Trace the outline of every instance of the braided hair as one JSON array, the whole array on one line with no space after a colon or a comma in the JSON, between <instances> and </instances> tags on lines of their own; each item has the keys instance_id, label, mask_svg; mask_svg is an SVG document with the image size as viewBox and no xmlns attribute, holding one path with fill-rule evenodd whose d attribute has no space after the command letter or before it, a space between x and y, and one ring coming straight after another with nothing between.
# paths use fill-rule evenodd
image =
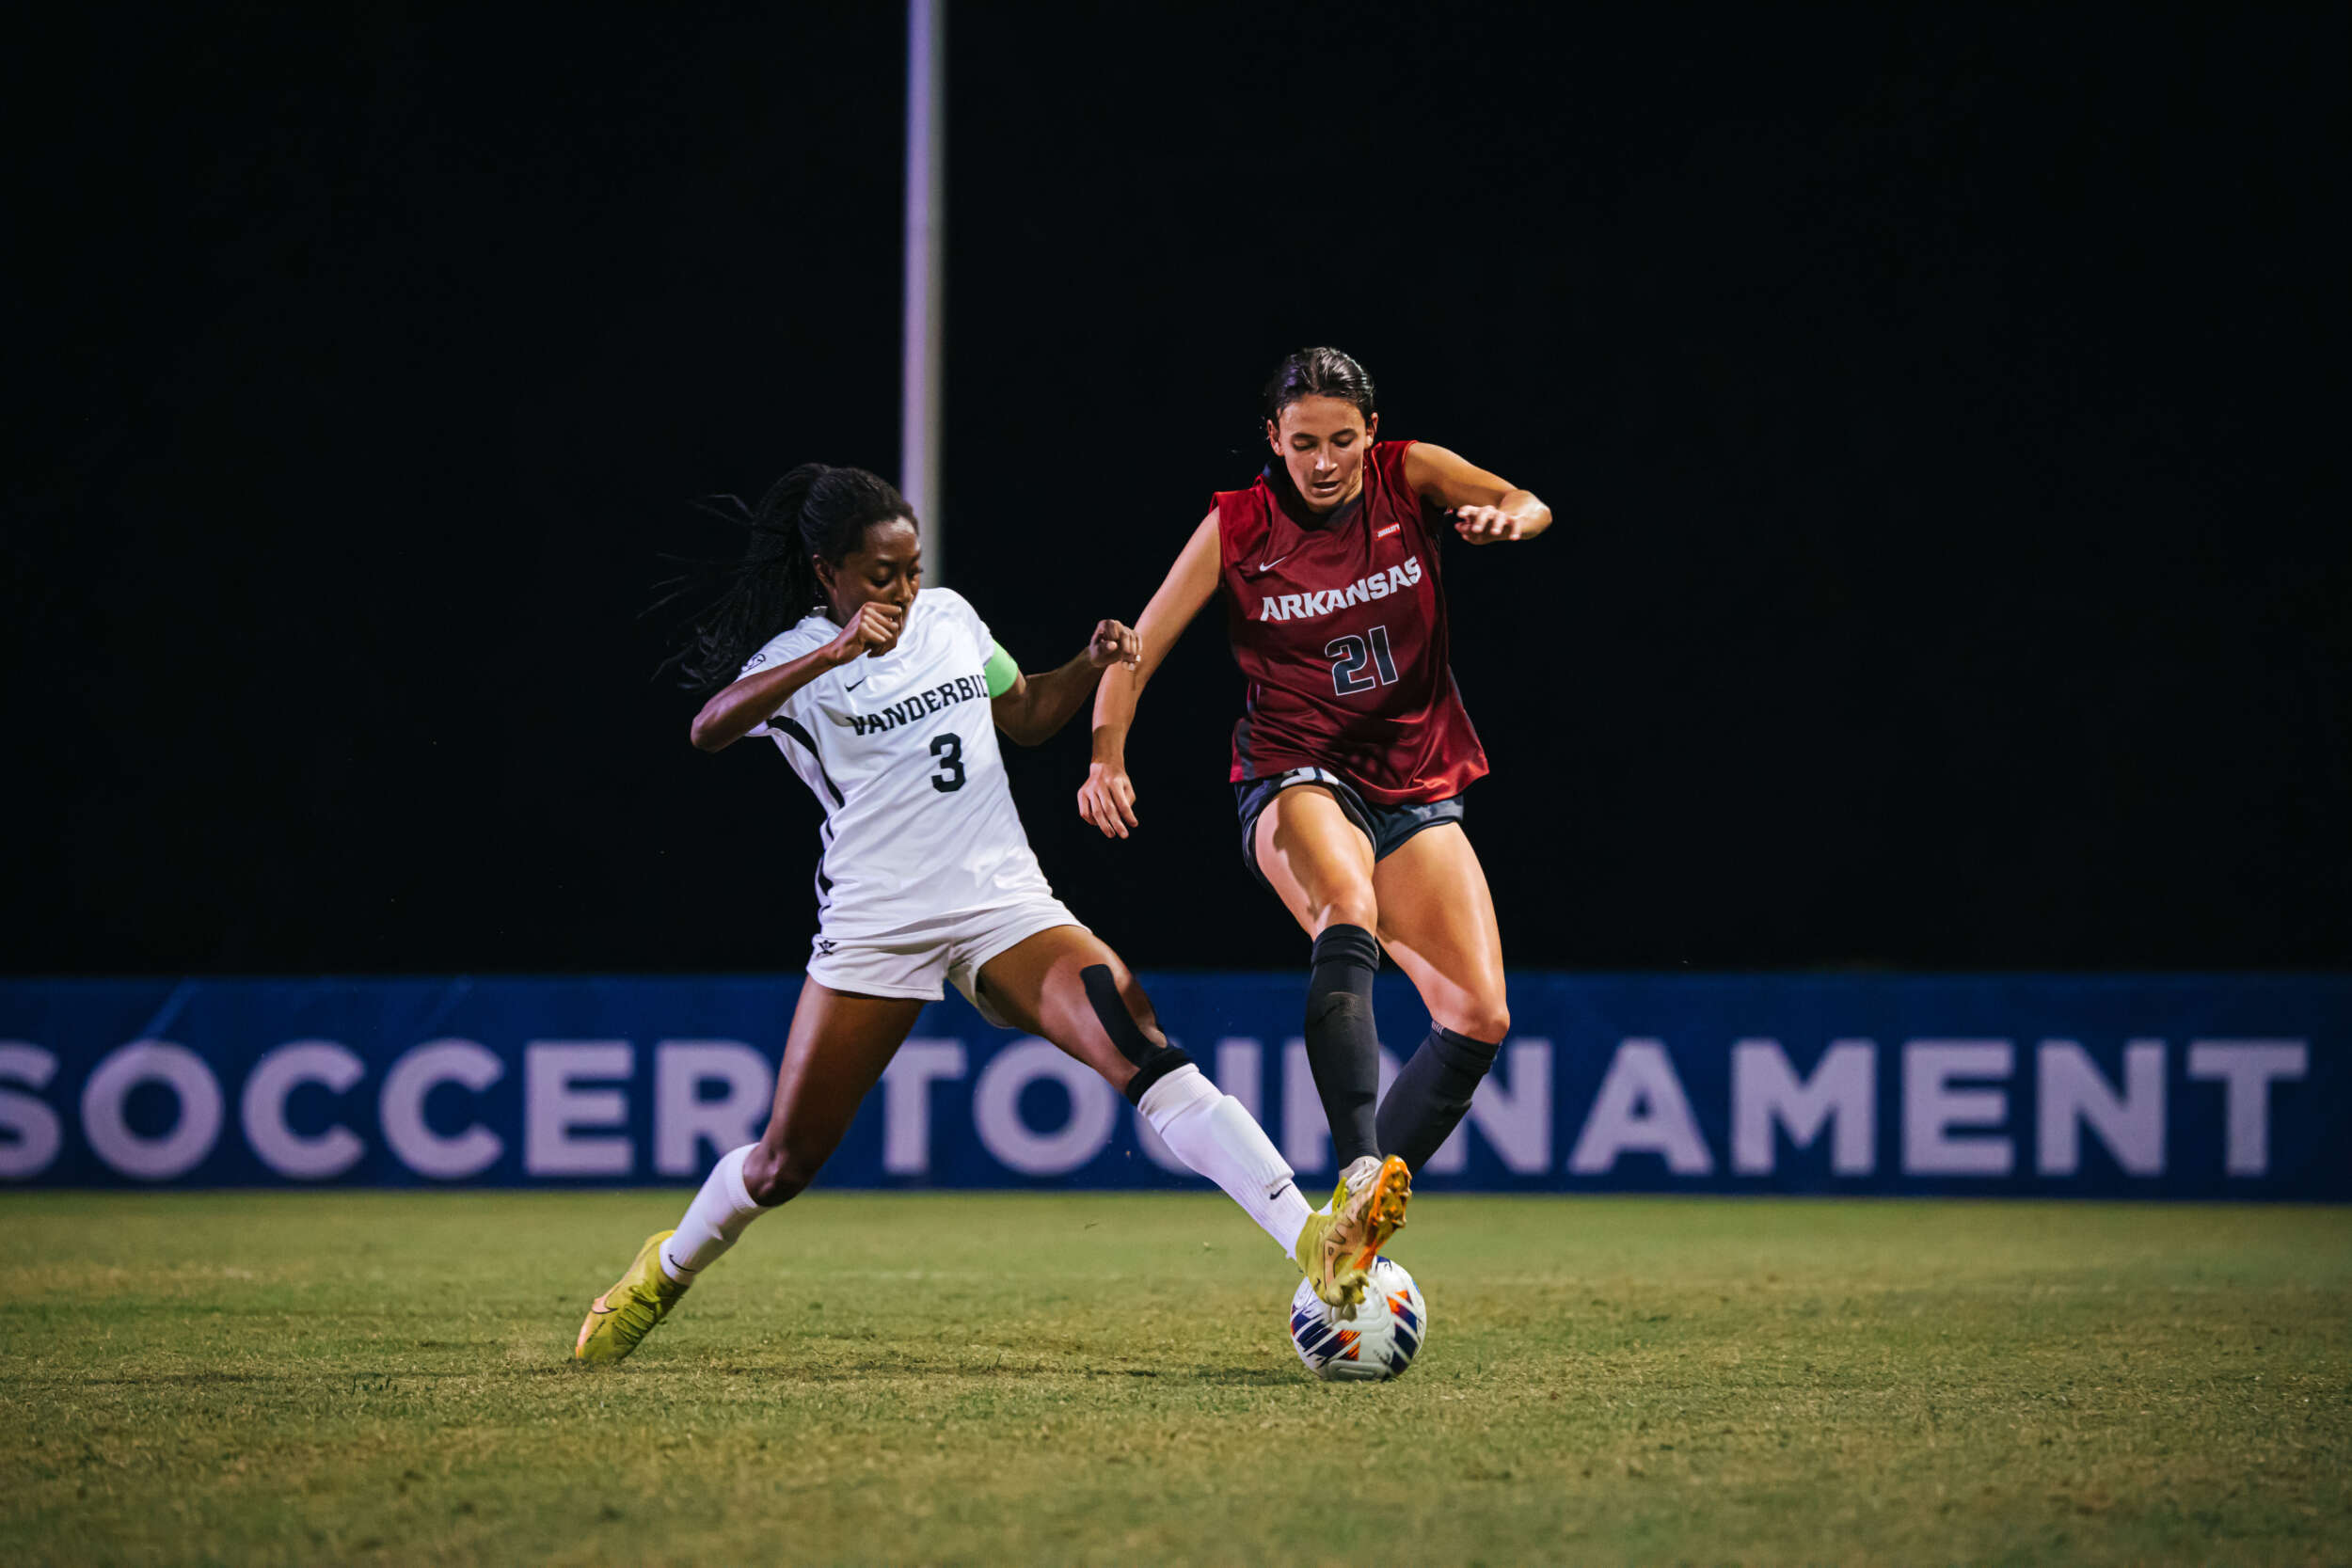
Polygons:
<instances>
[{"instance_id":1,"label":"braided hair","mask_svg":"<svg viewBox=\"0 0 2352 1568\"><path fill-rule=\"evenodd\" d=\"M714 600L687 625L679 648L661 667L677 669L684 686L695 690L715 690L736 680L745 660L772 636L796 623L827 596L814 566L818 558L835 565L862 546L868 526L914 515L899 492L886 481L863 468L808 463L787 473L750 509L733 496L706 499L699 508L748 531L741 561L721 568L723 582ZM680 585L655 609L691 590Z\"/></svg>"}]
</instances>

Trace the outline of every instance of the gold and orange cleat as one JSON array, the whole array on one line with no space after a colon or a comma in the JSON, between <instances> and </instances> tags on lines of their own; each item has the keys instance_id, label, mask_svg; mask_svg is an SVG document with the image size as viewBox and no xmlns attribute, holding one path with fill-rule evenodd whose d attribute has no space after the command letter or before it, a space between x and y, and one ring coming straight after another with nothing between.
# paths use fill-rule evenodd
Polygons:
<instances>
[{"instance_id":1,"label":"gold and orange cleat","mask_svg":"<svg viewBox=\"0 0 2352 1568\"><path fill-rule=\"evenodd\" d=\"M1409 1168L1400 1157L1389 1156L1366 1179L1352 1184L1343 1180L1344 1201L1335 1193L1333 1230L1357 1250L1352 1260L1359 1268L1367 1269L1395 1233L1405 1226L1411 1195Z\"/></svg>"},{"instance_id":2,"label":"gold and orange cleat","mask_svg":"<svg viewBox=\"0 0 2352 1568\"><path fill-rule=\"evenodd\" d=\"M1403 1160L1393 1157L1376 1163L1369 1158L1353 1163L1338 1182L1327 1210L1311 1214L1295 1248L1295 1257L1316 1294L1341 1320L1351 1320L1365 1291L1367 1269L1388 1241L1404 1225L1410 1197L1409 1172Z\"/></svg>"}]
</instances>

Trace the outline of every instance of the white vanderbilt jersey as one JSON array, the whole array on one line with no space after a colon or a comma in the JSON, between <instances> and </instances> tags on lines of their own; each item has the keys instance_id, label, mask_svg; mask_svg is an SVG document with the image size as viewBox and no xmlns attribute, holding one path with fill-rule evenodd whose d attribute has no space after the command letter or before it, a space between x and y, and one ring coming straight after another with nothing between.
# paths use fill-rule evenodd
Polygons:
<instances>
[{"instance_id":1,"label":"white vanderbilt jersey","mask_svg":"<svg viewBox=\"0 0 2352 1568\"><path fill-rule=\"evenodd\" d=\"M1011 800L983 673L993 644L988 628L966 600L948 589L918 592L897 645L886 656L862 657L808 682L752 735L770 735L825 811L817 883L822 934L840 939L914 935L952 916L1051 894ZM833 641L842 629L820 612L814 612L755 654L742 673L796 658Z\"/></svg>"}]
</instances>

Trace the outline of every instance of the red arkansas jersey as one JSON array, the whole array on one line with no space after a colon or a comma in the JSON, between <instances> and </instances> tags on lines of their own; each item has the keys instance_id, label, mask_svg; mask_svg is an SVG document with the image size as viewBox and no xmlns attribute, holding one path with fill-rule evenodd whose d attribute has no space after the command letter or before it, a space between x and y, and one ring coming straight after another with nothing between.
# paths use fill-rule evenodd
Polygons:
<instances>
[{"instance_id":1,"label":"red arkansas jersey","mask_svg":"<svg viewBox=\"0 0 2352 1568\"><path fill-rule=\"evenodd\" d=\"M1221 574L1232 650L1247 682L1245 711L1233 729L1232 781L1266 778L1301 767L1324 767L1343 775L1372 804L1397 805L1449 799L1489 771L1486 755L1460 700L1451 670L1446 604L1438 576L1438 547L1445 514L1419 499L1404 479L1407 442L1380 441L1367 454L1360 497L1327 520L1311 519L1278 466L1246 490L1216 493Z\"/></svg>"}]
</instances>

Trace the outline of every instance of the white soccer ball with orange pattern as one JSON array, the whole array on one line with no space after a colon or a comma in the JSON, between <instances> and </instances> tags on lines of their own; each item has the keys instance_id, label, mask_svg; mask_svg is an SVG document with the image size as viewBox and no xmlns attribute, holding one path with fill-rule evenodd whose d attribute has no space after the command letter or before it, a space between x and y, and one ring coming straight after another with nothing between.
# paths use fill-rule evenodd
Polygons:
<instances>
[{"instance_id":1,"label":"white soccer ball with orange pattern","mask_svg":"<svg viewBox=\"0 0 2352 1568\"><path fill-rule=\"evenodd\" d=\"M1402 1266L1382 1256L1375 1259L1369 1271L1365 1297L1351 1320L1342 1320L1314 1294L1311 1282L1302 1281L1290 1306L1289 1330L1294 1347L1308 1369L1326 1381L1381 1381L1401 1375L1410 1365L1426 1337L1428 1319L1426 1306L1415 1281Z\"/></svg>"}]
</instances>

